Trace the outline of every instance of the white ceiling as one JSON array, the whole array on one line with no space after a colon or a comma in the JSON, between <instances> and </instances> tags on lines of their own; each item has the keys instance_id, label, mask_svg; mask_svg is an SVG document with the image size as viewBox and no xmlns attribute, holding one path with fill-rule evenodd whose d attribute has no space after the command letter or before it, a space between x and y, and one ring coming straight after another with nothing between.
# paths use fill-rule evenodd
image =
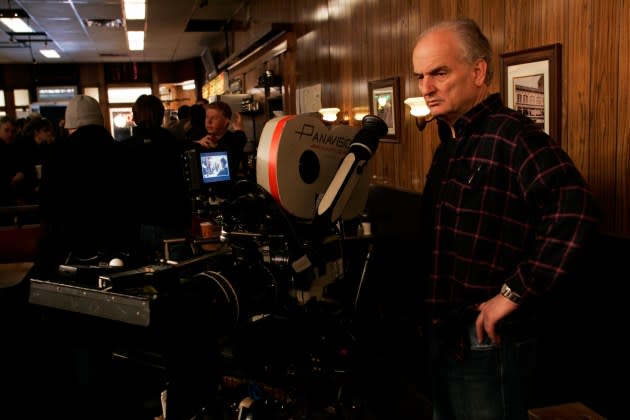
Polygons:
<instances>
[{"instance_id":1,"label":"white ceiling","mask_svg":"<svg viewBox=\"0 0 630 420\"><path fill-rule=\"evenodd\" d=\"M39 41L21 44L12 43L6 27L0 23L0 63L63 62L120 62L131 61L166 62L198 57L206 46L225 38L224 28L248 21L248 0L147 0L145 51L128 51L124 28L86 26L84 20L107 20L122 19L122 0L0 0L0 9L23 9L30 17L28 23L37 32L44 32L51 41L47 44L59 52L61 59L47 59L38 51L44 47L43 37L31 37ZM197 23L198 31L187 31L190 22Z\"/></svg>"}]
</instances>

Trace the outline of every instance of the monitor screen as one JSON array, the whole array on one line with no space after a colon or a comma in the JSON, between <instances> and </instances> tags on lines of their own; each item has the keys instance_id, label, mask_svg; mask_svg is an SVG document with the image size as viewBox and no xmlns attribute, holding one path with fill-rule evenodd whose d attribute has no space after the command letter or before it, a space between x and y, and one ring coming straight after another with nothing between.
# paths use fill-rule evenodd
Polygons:
<instances>
[{"instance_id":1,"label":"monitor screen","mask_svg":"<svg viewBox=\"0 0 630 420\"><path fill-rule=\"evenodd\" d=\"M230 181L231 177L229 165L228 155L228 151L212 151L208 152L201 152L199 156L201 168L202 183L206 185L218 182Z\"/></svg>"}]
</instances>

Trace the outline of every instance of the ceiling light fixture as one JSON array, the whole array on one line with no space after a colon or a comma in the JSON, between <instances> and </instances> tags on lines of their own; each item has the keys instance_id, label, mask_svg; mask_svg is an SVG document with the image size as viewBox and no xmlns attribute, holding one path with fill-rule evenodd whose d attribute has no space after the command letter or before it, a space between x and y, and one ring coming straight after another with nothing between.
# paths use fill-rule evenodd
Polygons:
<instances>
[{"instance_id":1,"label":"ceiling light fixture","mask_svg":"<svg viewBox=\"0 0 630 420\"><path fill-rule=\"evenodd\" d=\"M145 26L146 22L144 22L146 15L146 0L123 0L123 10L125 21L125 25L127 33L128 47L130 51L140 51L144 50Z\"/></svg>"},{"instance_id":2,"label":"ceiling light fixture","mask_svg":"<svg viewBox=\"0 0 630 420\"><path fill-rule=\"evenodd\" d=\"M144 31L127 31L128 44L129 50L134 51L139 51L144 50Z\"/></svg>"},{"instance_id":3,"label":"ceiling light fixture","mask_svg":"<svg viewBox=\"0 0 630 420\"><path fill-rule=\"evenodd\" d=\"M187 81L182 84L182 89L185 90L192 90L196 89L196 85L194 80L189 80L191 81Z\"/></svg>"},{"instance_id":4,"label":"ceiling light fixture","mask_svg":"<svg viewBox=\"0 0 630 420\"><path fill-rule=\"evenodd\" d=\"M23 33L26 32L35 32L26 22L29 17L27 13L23 10L19 9L0 9L0 21L13 32Z\"/></svg>"},{"instance_id":5,"label":"ceiling light fixture","mask_svg":"<svg viewBox=\"0 0 630 420\"><path fill-rule=\"evenodd\" d=\"M41 48L40 53L47 58L55 59L60 58L60 56L56 50L52 49L42 49Z\"/></svg>"},{"instance_id":6,"label":"ceiling light fixture","mask_svg":"<svg viewBox=\"0 0 630 420\"><path fill-rule=\"evenodd\" d=\"M124 0L123 4L124 14L126 20L144 20L146 15L146 0Z\"/></svg>"}]
</instances>

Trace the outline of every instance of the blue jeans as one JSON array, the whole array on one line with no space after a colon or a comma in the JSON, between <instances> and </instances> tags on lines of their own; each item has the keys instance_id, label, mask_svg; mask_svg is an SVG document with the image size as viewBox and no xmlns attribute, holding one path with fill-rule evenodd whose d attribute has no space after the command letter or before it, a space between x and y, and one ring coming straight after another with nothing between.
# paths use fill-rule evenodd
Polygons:
<instances>
[{"instance_id":1,"label":"blue jeans","mask_svg":"<svg viewBox=\"0 0 630 420\"><path fill-rule=\"evenodd\" d=\"M523 337L516 333L514 337L507 332L501 336L500 346L494 346L486 336L482 343L477 343L474 322L466 325L467 335L466 339L467 347L463 360L458 360L451 351L445 351L434 333L429 332L430 364L433 404L433 420L496 420L500 419L511 420L527 420L527 392L536 359L536 339L532 337Z\"/></svg>"}]
</instances>

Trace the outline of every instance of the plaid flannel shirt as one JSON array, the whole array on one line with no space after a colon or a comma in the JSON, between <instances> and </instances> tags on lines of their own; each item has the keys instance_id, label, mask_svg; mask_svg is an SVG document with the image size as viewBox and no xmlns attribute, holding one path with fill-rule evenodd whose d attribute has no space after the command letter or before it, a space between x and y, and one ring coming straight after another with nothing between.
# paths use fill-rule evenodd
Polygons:
<instances>
[{"instance_id":1,"label":"plaid flannel shirt","mask_svg":"<svg viewBox=\"0 0 630 420\"><path fill-rule=\"evenodd\" d=\"M499 293L502 284L506 283L527 302L544 294L575 265L580 249L595 230L598 221L596 204L586 183L567 154L531 120L519 113L504 106L498 93L493 94L462 116L455 124L456 146L448 161L444 177L437 181L436 198L431 211L434 220L429 267L427 303L431 320L436 322L459 310L484 301ZM439 121L440 148L445 148L448 141L452 141L450 127ZM436 165L435 161L428 175L429 181Z\"/></svg>"}]
</instances>

